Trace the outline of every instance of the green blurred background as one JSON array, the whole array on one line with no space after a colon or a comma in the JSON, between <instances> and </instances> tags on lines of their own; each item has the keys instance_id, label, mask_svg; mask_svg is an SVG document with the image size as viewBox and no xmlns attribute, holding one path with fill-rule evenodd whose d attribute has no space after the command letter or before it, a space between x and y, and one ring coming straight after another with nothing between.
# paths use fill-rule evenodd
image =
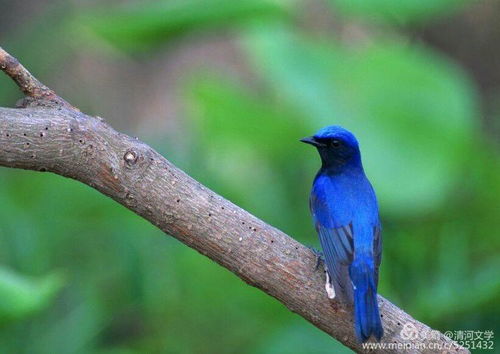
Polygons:
<instances>
[{"instance_id":1,"label":"green blurred background","mask_svg":"<svg viewBox=\"0 0 500 354\"><path fill-rule=\"evenodd\" d=\"M356 133L360 141L366 170L378 194L384 227L384 249L379 292L418 319L439 330L492 330L500 337L499 231L500 227L500 1L432 0L219 0L99 1L0 0L0 45L20 59L35 75L84 112L103 117L116 129L141 138L208 187L308 245L318 246L307 206L310 186L319 164L317 154L297 141L326 125L340 124ZM162 233L141 218L83 184L54 175L1 168L0 173L0 353L346 353L350 351L272 299L194 251ZM0 106L12 106L21 95L4 74L0 78Z\"/></svg>"}]
</instances>

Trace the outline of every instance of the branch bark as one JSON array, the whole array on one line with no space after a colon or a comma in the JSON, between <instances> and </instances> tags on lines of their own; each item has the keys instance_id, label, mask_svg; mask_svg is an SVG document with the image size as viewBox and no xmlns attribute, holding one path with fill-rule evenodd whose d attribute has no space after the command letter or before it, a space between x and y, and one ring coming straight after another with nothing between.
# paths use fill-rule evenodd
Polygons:
<instances>
[{"instance_id":1,"label":"branch bark","mask_svg":"<svg viewBox=\"0 0 500 354\"><path fill-rule=\"evenodd\" d=\"M101 119L81 113L36 80L15 60L0 48L0 68L13 78L28 96L34 99L27 108L0 108L0 166L51 172L80 181L94 188L143 217L162 230L228 269L249 284L258 288L277 299L290 309L347 346L358 352L367 351L355 340L352 321L352 310L335 301L330 301L325 294L323 270L315 270L316 256L306 247L195 181L143 142L115 131ZM406 348L408 353L469 353L442 334L417 321L387 300L378 296L385 335L381 343L391 347L372 349L373 353L394 353ZM44 105L47 98L56 106ZM414 338L417 333L428 338Z\"/></svg>"},{"instance_id":2,"label":"branch bark","mask_svg":"<svg viewBox=\"0 0 500 354\"><path fill-rule=\"evenodd\" d=\"M4 71L18 86L25 95L25 99L21 105L26 106L33 102L39 102L43 101L49 105L57 105L66 107L71 109L78 110L60 97L53 91L44 85L39 81L27 70L19 62L16 58L12 56L0 47L0 70Z\"/></svg>"}]
</instances>

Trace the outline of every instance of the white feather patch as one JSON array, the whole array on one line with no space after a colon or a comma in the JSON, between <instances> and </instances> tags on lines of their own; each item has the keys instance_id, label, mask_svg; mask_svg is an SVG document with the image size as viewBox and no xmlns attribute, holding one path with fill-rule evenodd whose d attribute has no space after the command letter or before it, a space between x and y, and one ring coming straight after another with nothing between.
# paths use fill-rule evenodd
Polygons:
<instances>
[{"instance_id":1,"label":"white feather patch","mask_svg":"<svg viewBox=\"0 0 500 354\"><path fill-rule=\"evenodd\" d=\"M325 288L329 299L334 299L336 295L335 292L334 288L330 281L330 278L328 272L324 272L326 273L326 279Z\"/></svg>"}]
</instances>

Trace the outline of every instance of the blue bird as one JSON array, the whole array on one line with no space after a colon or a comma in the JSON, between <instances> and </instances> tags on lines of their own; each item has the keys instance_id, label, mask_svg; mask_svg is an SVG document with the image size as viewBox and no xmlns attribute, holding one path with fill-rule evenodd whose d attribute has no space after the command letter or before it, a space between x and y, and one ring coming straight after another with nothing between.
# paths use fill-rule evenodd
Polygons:
<instances>
[{"instance_id":1,"label":"blue bird","mask_svg":"<svg viewBox=\"0 0 500 354\"><path fill-rule=\"evenodd\" d=\"M377 300L378 272L381 260L382 242L377 200L375 193L363 170L358 142L352 133L339 126L328 126L318 131L314 136L301 139L302 142L315 146L321 158L322 165L314 180L310 198L310 209L323 251L326 265L327 282L326 289L329 298L335 298L338 294L340 300L354 306L354 330L359 341L364 342L373 335L379 342L383 334Z\"/></svg>"}]
</instances>

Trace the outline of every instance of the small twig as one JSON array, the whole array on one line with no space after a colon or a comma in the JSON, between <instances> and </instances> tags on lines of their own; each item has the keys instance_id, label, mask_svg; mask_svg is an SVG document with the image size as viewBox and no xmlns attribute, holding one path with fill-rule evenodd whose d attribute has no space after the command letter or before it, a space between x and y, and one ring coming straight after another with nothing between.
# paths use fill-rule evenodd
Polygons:
<instances>
[{"instance_id":1,"label":"small twig","mask_svg":"<svg viewBox=\"0 0 500 354\"><path fill-rule=\"evenodd\" d=\"M21 65L17 59L8 53L0 46L0 69L6 73L17 85L29 100L27 100L26 105L36 105L40 102L49 102L56 105L64 106L73 110L77 110L76 108L60 97L52 90L39 81L22 65Z\"/></svg>"}]
</instances>

